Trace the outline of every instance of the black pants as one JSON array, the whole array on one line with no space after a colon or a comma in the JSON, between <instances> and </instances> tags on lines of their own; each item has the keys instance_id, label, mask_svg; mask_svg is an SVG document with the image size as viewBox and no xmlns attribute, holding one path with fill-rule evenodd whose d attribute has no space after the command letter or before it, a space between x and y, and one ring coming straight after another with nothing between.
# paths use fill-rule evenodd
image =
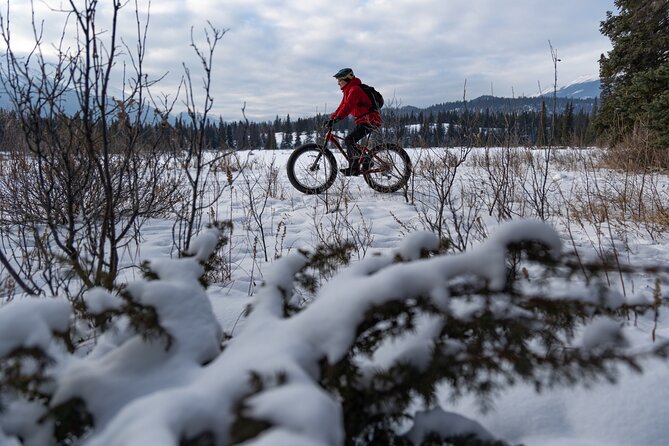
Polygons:
<instances>
[{"instance_id":1,"label":"black pants","mask_svg":"<svg viewBox=\"0 0 669 446\"><path fill-rule=\"evenodd\" d=\"M356 143L369 134L373 132L377 128L373 125L368 123L359 123L361 124L356 124L355 128L348 134L344 140L347 150L347 155L351 158L351 162L353 162L353 159L360 156L360 152L355 146Z\"/></svg>"}]
</instances>

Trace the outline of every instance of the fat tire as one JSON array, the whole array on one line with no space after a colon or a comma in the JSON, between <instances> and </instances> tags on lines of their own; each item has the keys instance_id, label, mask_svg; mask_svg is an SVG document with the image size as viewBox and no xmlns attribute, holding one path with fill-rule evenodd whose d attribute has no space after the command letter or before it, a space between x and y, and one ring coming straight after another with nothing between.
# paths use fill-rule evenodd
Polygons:
<instances>
[{"instance_id":1,"label":"fat tire","mask_svg":"<svg viewBox=\"0 0 669 446\"><path fill-rule=\"evenodd\" d=\"M407 152L401 147L397 145L388 143L379 145L373 148L370 153L373 163L369 172L362 173L367 184L376 191L384 193L390 193L398 191L407 185L412 173L412 165L411 160Z\"/></svg>"},{"instance_id":2,"label":"fat tire","mask_svg":"<svg viewBox=\"0 0 669 446\"><path fill-rule=\"evenodd\" d=\"M319 194L324 192L331 187L336 178L338 170L335 156L328 150L314 143L310 143L296 147L290 156L287 162L287 176L292 186L299 191L305 194ZM309 166L311 166L320 153L320 158L316 170L310 171ZM309 182L305 181L310 178Z\"/></svg>"}]
</instances>

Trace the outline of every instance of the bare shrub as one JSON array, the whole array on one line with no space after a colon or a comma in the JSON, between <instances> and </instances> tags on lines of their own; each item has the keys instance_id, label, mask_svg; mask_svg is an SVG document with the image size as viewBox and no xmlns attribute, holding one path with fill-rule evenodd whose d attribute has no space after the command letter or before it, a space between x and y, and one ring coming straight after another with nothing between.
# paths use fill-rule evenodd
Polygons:
<instances>
[{"instance_id":1,"label":"bare shrub","mask_svg":"<svg viewBox=\"0 0 669 446\"><path fill-rule=\"evenodd\" d=\"M27 150L14 152L0 193L4 196L2 214L5 219L4 241L19 251L11 268L24 272L29 268L23 264L38 256L46 264L61 265L45 273L36 287L41 293L44 283L53 290L65 288L68 293L79 293L75 288L69 289L69 280L74 277L86 288L94 286L112 287L121 267L120 254L139 233L145 218L163 215L173 202L176 189L175 178L167 174L166 156L158 151L162 142L160 134L150 136L145 123L161 117L152 114L147 98L147 90L153 83L143 71L146 31L142 24L142 15L135 4L134 14L137 24L134 45L127 45L118 32L119 16L128 3L114 2L110 10L111 24L104 31L96 15L97 3L80 10L72 1L62 15L76 26L76 34L70 42L66 23L54 54L53 48L42 40L38 23L33 23L35 46L27 57L20 57L15 53L8 20L2 17L0 33L7 49L0 78L14 105ZM122 78L122 98L112 98L110 88L113 79ZM66 98L76 97L78 108L76 113L68 112ZM20 225L26 237L19 239L9 236ZM125 67L122 75L116 71L118 66Z\"/></svg>"},{"instance_id":2,"label":"bare shrub","mask_svg":"<svg viewBox=\"0 0 669 446\"><path fill-rule=\"evenodd\" d=\"M177 158L186 181L183 190L183 198L173 210L176 216L173 232L173 243L179 252L187 251L194 235L202 230L207 212L218 202L226 187L232 185L230 164L223 164L226 157L231 156L232 152L228 150L221 153L211 150L211 145L206 136L206 129L209 124L209 116L214 103L211 95L213 59L217 44L227 31L218 29L209 24L209 28L205 29L204 34L206 45L203 49L196 43L194 33L191 28L191 47L196 54L202 70L202 91L204 95L203 103L199 106L196 101L191 69L184 64L184 78L182 83L189 122L185 141L177 141L184 146L175 147ZM222 166L227 176L223 180L219 174Z\"/></svg>"},{"instance_id":3,"label":"bare shrub","mask_svg":"<svg viewBox=\"0 0 669 446\"><path fill-rule=\"evenodd\" d=\"M358 259L364 258L373 241L372 226L365 218L359 206L355 204L349 181L341 180L332 187L323 201L314 201L311 212L311 217L313 221L314 235L314 246L322 245L327 247L346 246L351 253L355 253Z\"/></svg>"},{"instance_id":4,"label":"bare shrub","mask_svg":"<svg viewBox=\"0 0 669 446\"><path fill-rule=\"evenodd\" d=\"M583 159L581 171L581 185L563 199L566 208L570 210L573 217L579 220L582 219L591 224L600 224L604 222L610 224L622 234L626 234L631 230L645 233L655 240L669 230L669 206L666 202L666 192L667 176L659 172L606 170L598 167L595 160Z\"/></svg>"},{"instance_id":5,"label":"bare shrub","mask_svg":"<svg viewBox=\"0 0 669 446\"><path fill-rule=\"evenodd\" d=\"M268 262L270 258L268 250L267 236L270 229L266 220L267 217L266 212L271 198L276 196L280 188L278 184L279 171L274 158L268 166L263 163L256 163L252 166L248 166L241 171L239 188L241 189L242 199L244 203L246 227L250 232L258 234L257 239L261 244L264 261Z\"/></svg>"},{"instance_id":6,"label":"bare shrub","mask_svg":"<svg viewBox=\"0 0 669 446\"><path fill-rule=\"evenodd\" d=\"M462 169L472 149L465 147L461 148L439 152L434 151L424 157L416 166L414 175L419 186L415 193L416 206L420 221L425 229L435 233L441 239L448 239L449 245L454 251L464 251L475 241L480 239L485 233L484 225L481 219L483 204L481 197L483 191L479 185L471 186L476 182L470 183L462 174Z\"/></svg>"},{"instance_id":7,"label":"bare shrub","mask_svg":"<svg viewBox=\"0 0 669 446\"><path fill-rule=\"evenodd\" d=\"M521 182L521 187L525 195L525 199L532 210L534 215L544 221L548 220L552 213L552 209L550 197L555 191L554 186L550 180L553 155L556 149L552 147L548 147L543 149L529 150L525 153L528 153L525 174L525 181Z\"/></svg>"},{"instance_id":8,"label":"bare shrub","mask_svg":"<svg viewBox=\"0 0 669 446\"><path fill-rule=\"evenodd\" d=\"M583 165L586 160L596 164L598 159L601 157L601 152L595 149L572 149L566 148L554 151L552 163L555 170L572 171L580 171Z\"/></svg>"},{"instance_id":9,"label":"bare shrub","mask_svg":"<svg viewBox=\"0 0 669 446\"><path fill-rule=\"evenodd\" d=\"M492 149L486 148L482 154L473 154L472 159L473 165L483 169L486 177L481 178L482 187L486 192L481 194L481 200L486 206L488 215L493 216L499 221L522 215L522 201L518 199L520 187L518 179L524 178L524 165L523 152L510 148L504 148Z\"/></svg>"},{"instance_id":10,"label":"bare shrub","mask_svg":"<svg viewBox=\"0 0 669 446\"><path fill-rule=\"evenodd\" d=\"M637 122L634 127L633 132L625 134L622 141L608 148L603 159L604 165L614 169L626 171L665 171L669 166L669 153L665 150L661 150L657 148L657 135L642 122Z\"/></svg>"}]
</instances>

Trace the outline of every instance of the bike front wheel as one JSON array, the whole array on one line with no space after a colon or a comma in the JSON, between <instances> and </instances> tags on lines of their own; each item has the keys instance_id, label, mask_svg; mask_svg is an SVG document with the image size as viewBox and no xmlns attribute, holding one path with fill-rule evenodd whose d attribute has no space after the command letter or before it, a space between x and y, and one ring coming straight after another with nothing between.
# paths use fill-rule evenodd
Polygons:
<instances>
[{"instance_id":1,"label":"bike front wheel","mask_svg":"<svg viewBox=\"0 0 669 446\"><path fill-rule=\"evenodd\" d=\"M394 144L382 144L375 147L370 151L371 165L369 169L362 173L367 184L376 191L386 193L395 192L406 186L411 176L412 168L410 157L404 149Z\"/></svg>"},{"instance_id":2,"label":"bike front wheel","mask_svg":"<svg viewBox=\"0 0 669 446\"><path fill-rule=\"evenodd\" d=\"M288 160L287 165L287 173L290 183L299 191L306 194L318 194L323 192L330 188L336 179L337 171L337 166L335 157L330 151L316 144L311 143L299 146L293 151Z\"/></svg>"}]
</instances>

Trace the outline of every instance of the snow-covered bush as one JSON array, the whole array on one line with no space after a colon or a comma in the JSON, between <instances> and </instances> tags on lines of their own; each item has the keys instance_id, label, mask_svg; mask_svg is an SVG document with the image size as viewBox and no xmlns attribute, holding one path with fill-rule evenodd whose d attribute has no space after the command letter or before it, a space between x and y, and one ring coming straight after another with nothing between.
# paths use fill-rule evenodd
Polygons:
<instances>
[{"instance_id":1,"label":"snow-covered bush","mask_svg":"<svg viewBox=\"0 0 669 446\"><path fill-rule=\"evenodd\" d=\"M191 257L150 261L147 278L127 284L118 294L95 288L83 297L87 312L107 318L105 330L92 347L73 342L72 308L69 300L32 298L13 301L0 308L0 439L4 444L169 445L337 445L502 444L476 422L440 407L437 387L453 396L476 394L484 405L501 389L520 381L532 382L538 387L591 381L600 377L615 380L617 363L626 363L637 369L640 358L668 352L666 343L640 351L626 341L614 315L630 305L591 277L587 283L574 277L578 267L561 254L560 238L548 225L532 221L508 222L476 249L456 255L440 255L438 237L420 232L407 237L393 255L369 257L339 272L319 289L313 302L303 307L294 291L297 282L310 283L307 270L315 265L308 254L296 253L274 263L240 330L229 340L220 328L201 280L205 263L219 245L220 230L209 229L191 244ZM653 301L635 304L635 310L653 309Z\"/></svg>"}]
</instances>

